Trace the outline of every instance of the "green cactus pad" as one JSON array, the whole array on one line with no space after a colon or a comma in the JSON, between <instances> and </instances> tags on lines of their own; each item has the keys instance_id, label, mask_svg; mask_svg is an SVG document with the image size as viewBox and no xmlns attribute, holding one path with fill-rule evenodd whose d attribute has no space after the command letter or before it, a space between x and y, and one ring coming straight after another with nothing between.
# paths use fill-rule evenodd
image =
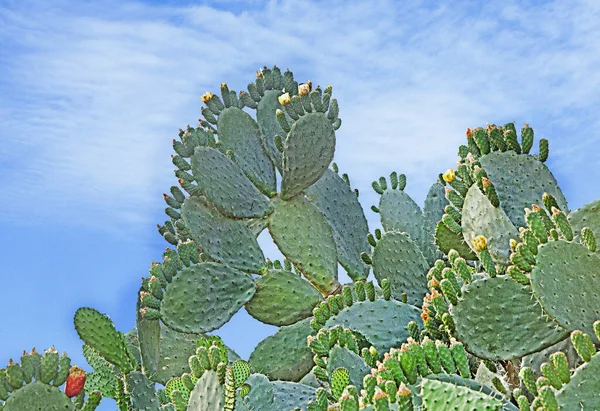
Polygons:
<instances>
[{"instance_id":1,"label":"green cactus pad","mask_svg":"<svg viewBox=\"0 0 600 411\"><path fill-rule=\"evenodd\" d=\"M431 374L426 377L428 379L442 382L468 388L473 391L481 392L481 393L500 400L503 404L501 410L504 411L518 411L518 408L501 394L493 389L472 379L460 377L459 375L453 374ZM421 405L418 401L421 397L415 396L414 406Z\"/></svg>"},{"instance_id":2,"label":"green cactus pad","mask_svg":"<svg viewBox=\"0 0 600 411\"><path fill-rule=\"evenodd\" d=\"M113 322L106 316L91 308L83 307L77 310L74 317L74 326L80 338L88 345L95 350L105 359L120 369L122 373L127 373L133 369L133 365L130 360L127 353L126 344L123 334L116 331Z\"/></svg>"},{"instance_id":3,"label":"green cactus pad","mask_svg":"<svg viewBox=\"0 0 600 411\"><path fill-rule=\"evenodd\" d=\"M157 374L147 375L153 381L158 382L164 385L169 380L174 377L179 377L184 373L189 371L189 367L188 363L189 357L195 353L197 339L202 338L202 334L187 333L183 333L176 331L161 323L160 326L160 341L158 344L158 355Z\"/></svg>"},{"instance_id":4,"label":"green cactus pad","mask_svg":"<svg viewBox=\"0 0 600 411\"><path fill-rule=\"evenodd\" d=\"M327 362L327 370L330 375L337 368L342 367L346 369L350 376L350 383L356 386L360 390L362 389L363 377L371 371L371 367L367 365L363 359L358 355L344 347L341 347L336 345L330 350Z\"/></svg>"},{"instance_id":5,"label":"green cactus pad","mask_svg":"<svg viewBox=\"0 0 600 411\"><path fill-rule=\"evenodd\" d=\"M454 249L466 260L477 260L477 256L465 241L462 233L455 233L448 229L444 223L440 221L436 226L435 239L435 243L443 253L448 254L450 250Z\"/></svg>"},{"instance_id":6,"label":"green cactus pad","mask_svg":"<svg viewBox=\"0 0 600 411\"><path fill-rule=\"evenodd\" d=\"M463 290L462 301L452 308L456 326L456 338L465 344L466 349L479 357L494 360L507 360L522 357L530 353L541 350L567 337L567 331L545 316L541 307L532 295L529 287L521 285L506 275L493 278L486 278L474 281Z\"/></svg>"},{"instance_id":7,"label":"green cactus pad","mask_svg":"<svg viewBox=\"0 0 600 411\"><path fill-rule=\"evenodd\" d=\"M178 331L185 332L199 333L212 331L222 326L247 302L251 299L255 291L255 285L251 276L231 267L216 263L208 262L191 266L180 271L171 283L167 285L161 305L161 317L165 324Z\"/></svg>"},{"instance_id":8,"label":"green cactus pad","mask_svg":"<svg viewBox=\"0 0 600 411\"><path fill-rule=\"evenodd\" d=\"M277 197L272 202L274 209L273 213L269 216L269 229L273 239L279 249L310 282L324 295L330 294L340 287L337 277L337 251L333 231L326 218L318 209L303 196L297 196L287 202Z\"/></svg>"},{"instance_id":9,"label":"green cactus pad","mask_svg":"<svg viewBox=\"0 0 600 411\"><path fill-rule=\"evenodd\" d=\"M398 300L402 299L402 293L407 293L408 303L417 306L421 306L427 290L427 283L426 276L429 266L419 247L412 241L406 233L387 231L377 243L372 256L372 264L375 277L379 283L385 278L390 281L392 296Z\"/></svg>"},{"instance_id":10,"label":"green cactus pad","mask_svg":"<svg viewBox=\"0 0 600 411\"><path fill-rule=\"evenodd\" d=\"M352 306L345 308L336 315L331 317L324 326L328 328L338 325L351 329L361 334L381 353L387 351L391 348L400 346L409 336L407 325L410 321L414 321L418 324L422 324L420 316L421 312L417 307L394 300L378 299L372 302L368 301L355 302Z\"/></svg>"},{"instance_id":11,"label":"green cactus pad","mask_svg":"<svg viewBox=\"0 0 600 411\"><path fill-rule=\"evenodd\" d=\"M279 326L290 325L300 320L312 316L312 311L315 305L324 299L321 294L307 281L295 273L283 270L273 270L256 279L256 292L253 297L245 306L246 310L251 316L264 323Z\"/></svg>"},{"instance_id":12,"label":"green cactus pad","mask_svg":"<svg viewBox=\"0 0 600 411\"><path fill-rule=\"evenodd\" d=\"M568 215L568 208L566 200L556 180L545 164L539 161L536 157L527 155L520 155L513 151L500 152L496 151L480 158L481 163L494 186L500 201L500 206L513 224L517 227L525 226L525 222L523 210L533 204L543 205L542 196L546 192L552 195L556 200L564 213Z\"/></svg>"},{"instance_id":13,"label":"green cactus pad","mask_svg":"<svg viewBox=\"0 0 600 411\"><path fill-rule=\"evenodd\" d=\"M330 121L325 114L318 112L305 114L295 121L284 143L281 197L286 200L298 194L316 182L323 174L333 159L336 139L334 129Z\"/></svg>"},{"instance_id":14,"label":"green cactus pad","mask_svg":"<svg viewBox=\"0 0 600 411\"><path fill-rule=\"evenodd\" d=\"M234 218L264 217L268 211L269 205L268 201L243 173L241 169L232 161L218 150L208 147L197 147L191 158L191 164L194 177L202 194L225 216Z\"/></svg>"},{"instance_id":15,"label":"green cactus pad","mask_svg":"<svg viewBox=\"0 0 600 411\"><path fill-rule=\"evenodd\" d=\"M136 305L136 327L138 331L138 337L140 350L142 369L147 376L155 376L159 369L160 347L161 322L157 319L143 318L140 312L141 304L140 306L139 291L144 290L141 286L138 292L138 297Z\"/></svg>"},{"instance_id":16,"label":"green cactus pad","mask_svg":"<svg viewBox=\"0 0 600 411\"><path fill-rule=\"evenodd\" d=\"M580 233L582 228L589 227L595 235L596 237L600 239L600 199L597 200L585 205L576 210L571 212L568 216L568 220L571 225L574 232L576 233ZM600 247L597 247L596 253L600 254Z\"/></svg>"},{"instance_id":17,"label":"green cactus pad","mask_svg":"<svg viewBox=\"0 0 600 411\"><path fill-rule=\"evenodd\" d=\"M139 344L139 340L137 332L137 327L135 327L125 334L125 340L128 348L134 358L136 363L141 363L141 356Z\"/></svg>"},{"instance_id":18,"label":"green cactus pad","mask_svg":"<svg viewBox=\"0 0 600 411\"><path fill-rule=\"evenodd\" d=\"M274 335L266 338L258 344L250 356L249 363L253 371L262 373L272 380L280 379L290 381L298 381L311 370L314 365L312 352L307 345L306 340L309 335L314 335L315 331L309 325L311 318L307 318L298 322L293 325L281 327Z\"/></svg>"},{"instance_id":19,"label":"green cactus pad","mask_svg":"<svg viewBox=\"0 0 600 411\"><path fill-rule=\"evenodd\" d=\"M274 406L274 399L273 386L266 376L256 373L250 375L246 382L251 388L251 389L248 395L242 399L242 403L250 410L254 410L275 411Z\"/></svg>"},{"instance_id":20,"label":"green cactus pad","mask_svg":"<svg viewBox=\"0 0 600 411\"><path fill-rule=\"evenodd\" d=\"M592 326L593 322L600 318L600 284L597 279L600 272L600 255L591 252L584 246L575 242L557 241L552 241L538 247L537 263L531 274L532 288L547 313L561 325L570 331L581 330L587 334L594 335Z\"/></svg>"},{"instance_id":21,"label":"green cactus pad","mask_svg":"<svg viewBox=\"0 0 600 411\"><path fill-rule=\"evenodd\" d=\"M282 154L276 147L274 141L274 136L278 134L285 137L285 133L279 124L276 119L276 109L283 109L277 98L283 93L279 90L267 90L261 98L256 111L256 118L262 132L262 141L264 149L280 172L282 172Z\"/></svg>"},{"instance_id":22,"label":"green cactus pad","mask_svg":"<svg viewBox=\"0 0 600 411\"><path fill-rule=\"evenodd\" d=\"M577 368L569 383L563 386L563 388L556 393L556 398L560 409L570 410L575 405L577 410L596 410L600 409L600 397L598 393L600 389L600 380L598 377L600 374L600 355L595 354L590 361Z\"/></svg>"},{"instance_id":23,"label":"green cactus pad","mask_svg":"<svg viewBox=\"0 0 600 411\"><path fill-rule=\"evenodd\" d=\"M156 411L160 410L160 404L157 395L156 396L155 384L149 380L145 375L138 371L133 371L126 376L127 385L127 389L131 396L132 406L136 409L148 411Z\"/></svg>"},{"instance_id":24,"label":"green cactus pad","mask_svg":"<svg viewBox=\"0 0 600 411\"><path fill-rule=\"evenodd\" d=\"M298 383L285 381L276 381L272 382L274 397L275 410L293 410L298 407L305 407L308 402L314 399L316 390L315 388Z\"/></svg>"},{"instance_id":25,"label":"green cactus pad","mask_svg":"<svg viewBox=\"0 0 600 411\"><path fill-rule=\"evenodd\" d=\"M228 107L220 113L217 126L220 148L222 152L232 151L235 163L242 169L244 173L260 191L267 195L276 192L276 180L275 171L273 163L263 148L261 132L259 127L255 120L248 114L242 110L236 107Z\"/></svg>"},{"instance_id":26,"label":"green cactus pad","mask_svg":"<svg viewBox=\"0 0 600 411\"><path fill-rule=\"evenodd\" d=\"M226 218L220 214L199 197L188 197L182 207L182 217L185 224L189 229L194 239L200 246L203 252L209 259L226 264L246 272L260 272L261 268L264 263L264 256L254 234L248 227L244 221Z\"/></svg>"},{"instance_id":27,"label":"green cactus pad","mask_svg":"<svg viewBox=\"0 0 600 411\"><path fill-rule=\"evenodd\" d=\"M88 392L95 390L99 391L103 397L115 398L116 390L116 380L113 367L92 348L86 345L82 347L83 354L87 362L94 370L94 372L86 374L85 389Z\"/></svg>"},{"instance_id":28,"label":"green cactus pad","mask_svg":"<svg viewBox=\"0 0 600 411\"><path fill-rule=\"evenodd\" d=\"M75 404L58 388L37 381L28 384L12 393L4 404L3 411L16 411L33 410L54 411L75 411Z\"/></svg>"},{"instance_id":29,"label":"green cactus pad","mask_svg":"<svg viewBox=\"0 0 600 411\"><path fill-rule=\"evenodd\" d=\"M191 392L188 404L188 410L199 410L216 411L223 410L224 404L224 391L223 387L219 382L217 374L215 371L209 370L204 372L196 384L193 391Z\"/></svg>"},{"instance_id":30,"label":"green cactus pad","mask_svg":"<svg viewBox=\"0 0 600 411\"><path fill-rule=\"evenodd\" d=\"M471 410L475 411L490 410L500 410L502 407L502 401L492 396L461 386L453 385L455 384L435 380L423 379L421 383L422 390L421 393L424 409L429 410L449 410L464 411Z\"/></svg>"},{"instance_id":31,"label":"green cactus pad","mask_svg":"<svg viewBox=\"0 0 600 411\"><path fill-rule=\"evenodd\" d=\"M476 237L482 235L486 237L487 241L487 246L494 260L502 264L509 264L510 247L509 243L511 238L519 241L519 233L502 208L497 208L492 205L489 200L479 189L475 183L469 189L466 196L462 212L462 222L463 236L467 244L471 245L472 240ZM523 213L523 207L520 212Z\"/></svg>"},{"instance_id":32,"label":"green cactus pad","mask_svg":"<svg viewBox=\"0 0 600 411\"><path fill-rule=\"evenodd\" d=\"M440 183L436 181L430 188L424 202L423 213L425 220L425 235L423 244L431 244L428 248L424 247L422 251L429 264L431 265L440 257L440 253L435 244L435 235L437 223L440 221L444 213L444 209L449 203L445 196L444 186Z\"/></svg>"},{"instance_id":33,"label":"green cactus pad","mask_svg":"<svg viewBox=\"0 0 600 411\"><path fill-rule=\"evenodd\" d=\"M360 258L361 252L369 252L370 248L367 242L368 226L364 213L356 195L345 181L339 175L328 169L319 180L305 191L307 197L326 217L333 230L338 256L338 261L347 272L350 278L355 281L361 279L365 279L368 275L369 269Z\"/></svg>"}]
</instances>

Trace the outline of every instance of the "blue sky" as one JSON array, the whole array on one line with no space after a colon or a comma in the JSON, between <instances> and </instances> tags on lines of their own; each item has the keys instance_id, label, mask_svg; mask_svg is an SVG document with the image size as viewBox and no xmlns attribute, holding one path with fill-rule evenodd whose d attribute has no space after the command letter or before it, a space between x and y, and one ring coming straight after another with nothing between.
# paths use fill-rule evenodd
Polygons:
<instances>
[{"instance_id":1,"label":"blue sky","mask_svg":"<svg viewBox=\"0 0 600 411\"><path fill-rule=\"evenodd\" d=\"M420 205L437 174L454 165L467 128L515 121L519 130L526 121L534 128L536 137L550 140L550 165L573 210L600 197L600 116L600 4L592 1L507 1L482 4L476 1L457 1L445 7L422 1L214 1L206 3L167 1L80 1L0 0L0 227L1 287L0 365L19 358L24 349L54 347L69 353L74 363L83 364L80 341L71 323L76 308L87 305L108 314L123 333L133 328L136 292L152 261L159 259L167 244L158 233L155 224L165 222L163 194L174 183L171 141L186 124L197 125L203 92L217 92L222 81L238 92L255 78L255 71L265 65L292 69L297 80L333 86L343 123L337 134L336 162L358 190L372 230L378 227L377 217L368 208L378 200L369 183L394 170L408 175L407 191ZM245 359L259 341L276 331L240 312L218 334ZM279 257L266 235L260 236L268 257ZM115 404L105 400L101 409L112 409Z\"/></svg>"}]
</instances>

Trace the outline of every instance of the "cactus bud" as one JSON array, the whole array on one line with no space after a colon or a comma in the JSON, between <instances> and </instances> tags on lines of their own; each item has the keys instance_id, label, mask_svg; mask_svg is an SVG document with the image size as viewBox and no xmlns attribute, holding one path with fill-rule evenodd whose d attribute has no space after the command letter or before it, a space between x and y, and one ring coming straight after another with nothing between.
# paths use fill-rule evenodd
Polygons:
<instances>
[{"instance_id":1,"label":"cactus bud","mask_svg":"<svg viewBox=\"0 0 600 411\"><path fill-rule=\"evenodd\" d=\"M289 93L285 93L281 95L278 98L279 103L283 106L285 106L291 102L291 99Z\"/></svg>"},{"instance_id":2,"label":"cactus bud","mask_svg":"<svg viewBox=\"0 0 600 411\"><path fill-rule=\"evenodd\" d=\"M203 103L207 103L209 101L213 98L213 93L209 92L207 92L201 96L201 99Z\"/></svg>"},{"instance_id":3,"label":"cactus bud","mask_svg":"<svg viewBox=\"0 0 600 411\"><path fill-rule=\"evenodd\" d=\"M474 251L478 253L486 249L487 249L487 241L485 236L481 235L476 237L472 240L472 244Z\"/></svg>"}]
</instances>

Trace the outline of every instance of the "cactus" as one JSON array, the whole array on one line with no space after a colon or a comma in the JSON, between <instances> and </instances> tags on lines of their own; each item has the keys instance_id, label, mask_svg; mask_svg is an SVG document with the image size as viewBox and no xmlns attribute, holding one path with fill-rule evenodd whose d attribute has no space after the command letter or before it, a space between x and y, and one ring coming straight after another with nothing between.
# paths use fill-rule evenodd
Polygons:
<instances>
[{"instance_id":1,"label":"cactus","mask_svg":"<svg viewBox=\"0 0 600 411\"><path fill-rule=\"evenodd\" d=\"M284 411L456 409L553 410L576 406L598 410L599 362L595 344L600 344L599 256L600 199L572 212L548 167L549 143L540 138L537 154L531 154L535 133L526 123L519 139L514 123L467 129L466 144L459 146L457 167L440 173L421 208L405 192L407 176L396 172L373 181L372 188L382 197L372 209L380 215L382 228L370 233L364 213L347 176L333 163L340 110L331 88L312 87L311 81L299 85L290 71L264 67L240 94L221 83L220 94L204 93L199 126L182 130L173 142L176 183L163 196L168 218L157 230L169 244L160 262L153 262L138 291L135 328L126 333L119 332L107 316L91 308L81 308L74 314L75 329L84 343L83 354L94 370L84 376L53 348L40 355L34 351L0 370L0 410L43 409L93 410L103 397L115 398L119 409L171 410ZM280 328L260 343L245 362L211 333L227 323L242 307L257 320ZM285 257L283 262L266 259L257 239L265 230ZM353 281L343 285L338 276L338 263ZM377 284L369 280L371 267ZM66 383L66 393L57 388Z\"/></svg>"}]
</instances>

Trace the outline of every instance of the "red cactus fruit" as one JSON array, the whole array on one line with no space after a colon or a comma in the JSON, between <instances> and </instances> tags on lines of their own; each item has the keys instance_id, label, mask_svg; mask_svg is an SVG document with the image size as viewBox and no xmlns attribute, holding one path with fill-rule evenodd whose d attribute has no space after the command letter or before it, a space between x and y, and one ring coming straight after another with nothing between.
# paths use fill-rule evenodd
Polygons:
<instances>
[{"instance_id":1,"label":"red cactus fruit","mask_svg":"<svg viewBox=\"0 0 600 411\"><path fill-rule=\"evenodd\" d=\"M81 392L84 387L86 376L85 371L77 366L73 366L70 370L66 381L65 390L65 394L70 398L77 396Z\"/></svg>"}]
</instances>

